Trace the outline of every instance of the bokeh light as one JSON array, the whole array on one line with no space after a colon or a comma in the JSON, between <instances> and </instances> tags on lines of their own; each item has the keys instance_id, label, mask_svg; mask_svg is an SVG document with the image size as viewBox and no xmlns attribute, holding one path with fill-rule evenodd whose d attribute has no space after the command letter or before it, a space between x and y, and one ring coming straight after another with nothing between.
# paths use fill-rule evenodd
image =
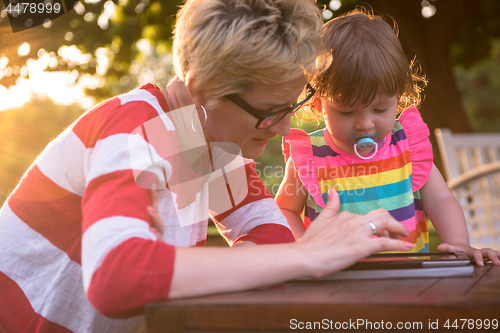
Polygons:
<instances>
[{"instance_id":1,"label":"bokeh light","mask_svg":"<svg viewBox=\"0 0 500 333\"><path fill-rule=\"evenodd\" d=\"M18 55L23 56L27 56L30 52L31 48L29 43L25 42L21 44L18 49Z\"/></svg>"},{"instance_id":2,"label":"bokeh light","mask_svg":"<svg viewBox=\"0 0 500 333\"><path fill-rule=\"evenodd\" d=\"M333 11L337 11L341 6L341 1L339 0L331 0L329 4L329 8Z\"/></svg>"},{"instance_id":3,"label":"bokeh light","mask_svg":"<svg viewBox=\"0 0 500 333\"><path fill-rule=\"evenodd\" d=\"M322 16L324 20L328 20L332 18L333 16L333 12L327 9L322 12Z\"/></svg>"},{"instance_id":4,"label":"bokeh light","mask_svg":"<svg viewBox=\"0 0 500 333\"><path fill-rule=\"evenodd\" d=\"M429 18L433 16L436 12L436 7L430 4L429 1L425 0L421 2L421 7L422 7L421 11L421 15L425 18Z\"/></svg>"}]
</instances>

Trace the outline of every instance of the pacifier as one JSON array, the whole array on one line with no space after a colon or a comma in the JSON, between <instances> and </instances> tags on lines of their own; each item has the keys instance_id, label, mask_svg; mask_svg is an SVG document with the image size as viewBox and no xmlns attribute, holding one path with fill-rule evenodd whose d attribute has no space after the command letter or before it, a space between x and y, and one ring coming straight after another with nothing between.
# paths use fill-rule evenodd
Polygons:
<instances>
[{"instance_id":1,"label":"pacifier","mask_svg":"<svg viewBox=\"0 0 500 333\"><path fill-rule=\"evenodd\" d=\"M349 138L350 141L353 146L355 154L360 158L366 160L373 158L377 154L378 150L378 146L377 142L382 136L378 133L374 134L369 134L359 135L355 134ZM361 156L358 151L358 147L361 149L374 149L373 153L368 156Z\"/></svg>"}]
</instances>

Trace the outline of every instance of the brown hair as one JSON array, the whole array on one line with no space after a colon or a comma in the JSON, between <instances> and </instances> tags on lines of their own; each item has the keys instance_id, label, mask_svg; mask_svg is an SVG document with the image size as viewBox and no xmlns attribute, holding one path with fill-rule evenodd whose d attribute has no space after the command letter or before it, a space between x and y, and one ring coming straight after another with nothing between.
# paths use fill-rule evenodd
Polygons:
<instances>
[{"instance_id":1,"label":"brown hair","mask_svg":"<svg viewBox=\"0 0 500 333\"><path fill-rule=\"evenodd\" d=\"M398 112L401 112L413 104L417 106L421 103L420 93L427 82L424 75L414 61L410 63L404 52L397 35L398 31L396 23L393 19L394 29L380 16L376 15L372 12L360 7L353 11L327 22L324 26L323 42L330 51L332 56L332 63L328 69L313 79L311 83L317 91L317 96L334 101L346 106L352 106L356 104L367 105L371 103L379 92L392 96L399 95ZM321 110L312 110L318 115Z\"/></svg>"}]
</instances>

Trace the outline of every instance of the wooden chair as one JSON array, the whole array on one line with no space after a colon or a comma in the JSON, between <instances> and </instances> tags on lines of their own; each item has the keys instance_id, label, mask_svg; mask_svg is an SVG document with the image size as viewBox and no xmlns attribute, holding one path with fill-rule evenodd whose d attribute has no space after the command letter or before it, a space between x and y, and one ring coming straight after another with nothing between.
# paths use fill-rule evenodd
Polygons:
<instances>
[{"instance_id":1,"label":"wooden chair","mask_svg":"<svg viewBox=\"0 0 500 333\"><path fill-rule=\"evenodd\" d=\"M500 249L500 133L466 133L454 134L448 129L441 129L437 128L435 133L444 169L444 175L448 185L456 197L462 208L466 219L471 245L475 247L487 247Z\"/></svg>"}]
</instances>

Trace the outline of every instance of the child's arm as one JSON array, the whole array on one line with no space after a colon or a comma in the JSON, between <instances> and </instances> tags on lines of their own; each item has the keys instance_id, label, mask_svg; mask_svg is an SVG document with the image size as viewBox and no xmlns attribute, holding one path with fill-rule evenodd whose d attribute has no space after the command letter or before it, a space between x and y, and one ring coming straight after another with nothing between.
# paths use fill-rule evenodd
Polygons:
<instances>
[{"instance_id":1,"label":"child's arm","mask_svg":"<svg viewBox=\"0 0 500 333\"><path fill-rule=\"evenodd\" d=\"M305 227L300 216L303 210L307 198L307 194L303 184L298 175L296 169L295 171L293 160L290 158L287 163L285 175L277 194L275 200L286 218L296 239L297 240L301 238L305 231Z\"/></svg>"},{"instance_id":2,"label":"child's arm","mask_svg":"<svg viewBox=\"0 0 500 333\"><path fill-rule=\"evenodd\" d=\"M460 251L464 252L480 266L484 264L483 258L489 258L496 265L500 265L500 252L486 248L478 250L470 246L466 222L461 208L458 202L447 185L437 167L433 164L432 170L425 184L421 190L421 194L423 207L433 224L440 238L443 243L438 246L438 251L449 251L453 252Z\"/></svg>"}]
</instances>

